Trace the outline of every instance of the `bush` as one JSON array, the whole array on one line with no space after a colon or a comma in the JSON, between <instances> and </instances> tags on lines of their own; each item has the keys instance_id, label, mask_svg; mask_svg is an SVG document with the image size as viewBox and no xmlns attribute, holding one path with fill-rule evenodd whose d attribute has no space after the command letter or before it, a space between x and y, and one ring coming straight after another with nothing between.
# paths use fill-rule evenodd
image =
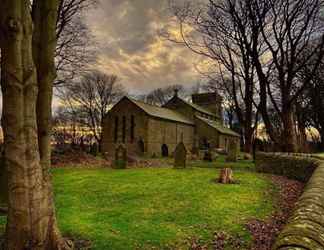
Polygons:
<instances>
[{"instance_id":1,"label":"bush","mask_svg":"<svg viewBox=\"0 0 324 250\"><path fill-rule=\"evenodd\" d=\"M313 158L305 156L299 155L293 155L281 153L257 153L256 158L256 168L257 172L267 173L272 174L284 176L288 178L293 179L304 182L308 182L308 181L317 167L319 162Z\"/></svg>"}]
</instances>

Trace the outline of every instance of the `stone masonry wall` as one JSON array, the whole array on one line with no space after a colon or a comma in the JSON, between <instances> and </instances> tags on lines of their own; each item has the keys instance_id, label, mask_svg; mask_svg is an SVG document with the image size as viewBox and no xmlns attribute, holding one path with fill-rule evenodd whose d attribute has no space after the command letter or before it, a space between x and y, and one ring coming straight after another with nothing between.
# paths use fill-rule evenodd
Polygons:
<instances>
[{"instance_id":1,"label":"stone masonry wall","mask_svg":"<svg viewBox=\"0 0 324 250\"><path fill-rule=\"evenodd\" d=\"M161 156L162 151L161 149L163 144L166 144L168 148L169 154L170 156L174 152L175 148L179 142L183 141L187 150L189 151L193 148L194 138L194 126L186 124L180 123L164 120L152 118L149 118L148 125L148 143L147 147L148 149L147 154L152 155Z\"/></svg>"},{"instance_id":2,"label":"stone masonry wall","mask_svg":"<svg viewBox=\"0 0 324 250\"><path fill-rule=\"evenodd\" d=\"M274 250L302 249L317 250L324 249L324 163L323 159L314 158L312 155L293 155L278 153L274 154L268 153L258 153L256 165L258 171L267 173L278 174L306 182L307 182L306 186L302 195L299 199L288 222L277 238L273 247Z\"/></svg>"},{"instance_id":3,"label":"stone masonry wall","mask_svg":"<svg viewBox=\"0 0 324 250\"><path fill-rule=\"evenodd\" d=\"M122 144L127 147L128 152L132 153L139 153L139 141L143 139L145 151L146 150L148 137L147 138L148 119L149 117L140 109L136 105L126 100L122 104L120 103L116 109L112 110L106 118L104 123L103 130L103 134L102 149L103 153L113 156L115 149L116 145ZM122 142L122 120L124 115L126 118L126 132L125 143ZM118 130L118 140L115 144L115 119L117 116L119 121ZM134 120L135 124L134 129L134 140L131 140L131 118L132 114L134 116Z\"/></svg>"}]
</instances>

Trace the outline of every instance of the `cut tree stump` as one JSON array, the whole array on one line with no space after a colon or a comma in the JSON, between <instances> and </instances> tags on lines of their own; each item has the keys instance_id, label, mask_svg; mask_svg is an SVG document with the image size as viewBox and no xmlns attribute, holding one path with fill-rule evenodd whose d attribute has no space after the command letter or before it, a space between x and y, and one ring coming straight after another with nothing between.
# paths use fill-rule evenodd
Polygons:
<instances>
[{"instance_id":1,"label":"cut tree stump","mask_svg":"<svg viewBox=\"0 0 324 250\"><path fill-rule=\"evenodd\" d=\"M218 182L224 184L229 184L234 183L233 174L233 173L232 169L228 168L225 168L221 169Z\"/></svg>"}]
</instances>

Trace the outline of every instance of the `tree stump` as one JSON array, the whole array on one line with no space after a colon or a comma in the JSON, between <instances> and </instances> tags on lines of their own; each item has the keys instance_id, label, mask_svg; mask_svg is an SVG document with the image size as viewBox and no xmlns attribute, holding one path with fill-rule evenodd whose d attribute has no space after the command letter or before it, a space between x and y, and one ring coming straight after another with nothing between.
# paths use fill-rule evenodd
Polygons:
<instances>
[{"instance_id":1,"label":"tree stump","mask_svg":"<svg viewBox=\"0 0 324 250\"><path fill-rule=\"evenodd\" d=\"M222 169L221 169L219 178L218 182L224 184L229 184L234 183L233 174L233 173L232 169L228 168L224 168Z\"/></svg>"}]
</instances>

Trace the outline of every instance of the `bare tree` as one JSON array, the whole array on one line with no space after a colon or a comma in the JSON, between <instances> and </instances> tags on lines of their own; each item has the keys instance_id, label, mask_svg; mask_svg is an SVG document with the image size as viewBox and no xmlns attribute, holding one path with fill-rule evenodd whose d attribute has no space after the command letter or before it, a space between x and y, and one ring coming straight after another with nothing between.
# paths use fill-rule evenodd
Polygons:
<instances>
[{"instance_id":1,"label":"bare tree","mask_svg":"<svg viewBox=\"0 0 324 250\"><path fill-rule=\"evenodd\" d=\"M316 63L313 58L309 63L302 68L298 75L298 78L300 82L308 81L310 82L305 83L305 88L303 92L299 97L296 102L298 109L297 116L298 120L298 127L300 127L300 130L305 131L305 128L316 128L319 133L321 141L320 145L320 149L324 149L324 84L323 80L324 76L324 60L322 60L316 72L312 72L312 63ZM308 56L308 51L306 51L304 56ZM314 43L318 43L315 40ZM312 74L312 76L309 75ZM306 135L303 136L306 137Z\"/></svg>"},{"instance_id":2,"label":"bare tree","mask_svg":"<svg viewBox=\"0 0 324 250\"><path fill-rule=\"evenodd\" d=\"M102 138L101 133L102 124L107 113L113 104L117 102L126 93L122 85L118 81L117 75L107 75L98 71L94 71L86 74L82 77L80 82L75 81L65 86L64 88L60 89L58 96L62 103L69 113L78 118L79 122L89 127L98 143L100 144Z\"/></svg>"},{"instance_id":3,"label":"bare tree","mask_svg":"<svg viewBox=\"0 0 324 250\"><path fill-rule=\"evenodd\" d=\"M250 128L253 103L260 112L269 135L272 140L283 145L283 151L297 151L297 143L293 116L295 101L306 86L295 80L301 67L308 64L311 58L315 57L311 72L315 72L323 55L323 26L320 20L320 13L322 6L322 1L318 0L245 0L241 1L229 0L215 1L209 0L208 4L196 5L185 4L185 8L173 8L180 24L182 43L198 54L206 56L221 65L219 72L226 69L232 81L232 86L229 92L236 104L236 112L241 122ZM272 125L268 108L270 101L281 122L281 135ZM309 55L305 57L299 57L315 37L322 37L317 45L313 47ZM237 100L240 93L245 105L243 109L238 104ZM190 33L186 34L185 24L195 28L192 32L189 28ZM259 103L255 103L254 91L259 93ZM259 85L254 88L257 74L257 81Z\"/></svg>"},{"instance_id":4,"label":"bare tree","mask_svg":"<svg viewBox=\"0 0 324 250\"><path fill-rule=\"evenodd\" d=\"M97 0L60 0L60 3L58 13L58 20L56 26L56 35L58 40L55 53L55 59L57 75L54 85L66 84L75 77L83 73L87 70L89 64L96 60L95 42L83 20L84 11L96 6Z\"/></svg>"},{"instance_id":5,"label":"bare tree","mask_svg":"<svg viewBox=\"0 0 324 250\"><path fill-rule=\"evenodd\" d=\"M261 35L259 39L263 40L269 52L268 57L261 57L256 50L256 48L252 48L251 53L258 76L262 98L268 93L271 102L281 121L283 134L280 139L284 151L297 151L297 145L296 126L294 118L294 113L296 100L300 95L308 84L319 66L324 54L324 45L323 24L320 18L320 14L323 6L322 0L281 0L277 1L271 0L265 0L261 1L252 1L248 6L248 10L250 22L252 28L260 31ZM306 81L302 82L298 81L297 77L300 69L309 64L312 58L314 60L309 69L311 73ZM268 120L268 114L265 102L260 108L264 120ZM309 46L316 37L321 41L311 48ZM266 123L268 132L271 134L272 129L271 122ZM302 56L306 50L310 50L308 56ZM274 138L275 134L270 137Z\"/></svg>"},{"instance_id":6,"label":"bare tree","mask_svg":"<svg viewBox=\"0 0 324 250\"><path fill-rule=\"evenodd\" d=\"M157 88L151 91L147 94L142 95L137 97L139 99L149 104L161 106L165 104L174 96L175 92L177 92L181 97L186 98L188 93L182 85L180 85L174 84L176 85L172 85L165 87L161 88Z\"/></svg>"},{"instance_id":7,"label":"bare tree","mask_svg":"<svg viewBox=\"0 0 324 250\"><path fill-rule=\"evenodd\" d=\"M210 59L211 65L209 70L201 73L211 79L210 83L214 83L212 87L209 83L208 87L228 97L230 101L243 130L244 138L244 148L246 152L252 152L252 143L254 128L253 124L255 109L257 105L254 100L256 78L255 69L247 44L252 44L253 32L248 24L245 2L241 1L223 0L225 1L210 1L206 4L195 4L188 2L181 7L171 3L171 9L178 21L180 34L180 40L173 37L166 33L161 33L170 40L178 43L182 43L194 52ZM259 54L264 53L259 45ZM238 26L237 17L242 23ZM186 27L191 27L190 32L187 31Z\"/></svg>"}]
</instances>

